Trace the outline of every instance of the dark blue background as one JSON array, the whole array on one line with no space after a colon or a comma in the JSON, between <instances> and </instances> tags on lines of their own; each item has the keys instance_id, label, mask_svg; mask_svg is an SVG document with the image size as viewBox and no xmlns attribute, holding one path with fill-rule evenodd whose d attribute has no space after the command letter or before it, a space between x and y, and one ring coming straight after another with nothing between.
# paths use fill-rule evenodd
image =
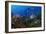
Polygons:
<instances>
[{"instance_id":1,"label":"dark blue background","mask_svg":"<svg viewBox=\"0 0 46 34\"><path fill-rule=\"evenodd\" d=\"M41 7L39 6L27 6L15 5L11 5L11 10L14 15L18 15L16 14L23 16L27 16L28 13L29 13L30 16L32 12L33 14L38 15L41 11ZM27 13L28 10L30 12ZM30 8L29 10L27 9Z\"/></svg>"}]
</instances>

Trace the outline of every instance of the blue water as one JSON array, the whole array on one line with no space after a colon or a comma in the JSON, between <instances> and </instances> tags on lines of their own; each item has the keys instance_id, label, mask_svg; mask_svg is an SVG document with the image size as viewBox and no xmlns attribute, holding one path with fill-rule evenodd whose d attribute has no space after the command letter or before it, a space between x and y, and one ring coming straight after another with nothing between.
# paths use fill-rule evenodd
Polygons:
<instances>
[{"instance_id":1,"label":"blue water","mask_svg":"<svg viewBox=\"0 0 46 34\"><path fill-rule=\"evenodd\" d=\"M23 16L27 16L28 13L29 15L30 16L33 12L33 14L38 15L41 11L41 7L39 6L27 6L15 5L11 5L11 10L14 16L15 15L17 14ZM28 11L28 12L27 13L27 11Z\"/></svg>"}]
</instances>

